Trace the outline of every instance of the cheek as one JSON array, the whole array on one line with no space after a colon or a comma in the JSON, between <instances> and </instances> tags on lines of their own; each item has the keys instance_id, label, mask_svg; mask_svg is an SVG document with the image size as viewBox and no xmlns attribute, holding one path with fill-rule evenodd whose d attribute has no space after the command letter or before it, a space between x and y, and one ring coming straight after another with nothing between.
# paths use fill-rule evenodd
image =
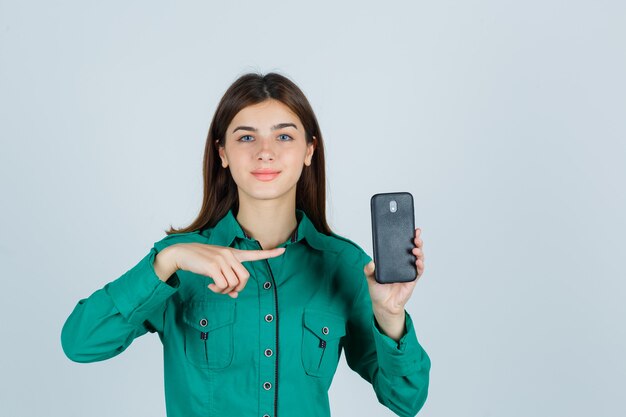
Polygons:
<instances>
[{"instance_id":1,"label":"cheek","mask_svg":"<svg viewBox=\"0 0 626 417\"><path fill-rule=\"evenodd\" d=\"M289 151L284 153L283 158L285 160L289 160L290 164L294 165L303 164L306 159L306 148L302 147L296 147L298 148L289 149Z\"/></svg>"},{"instance_id":2,"label":"cheek","mask_svg":"<svg viewBox=\"0 0 626 417\"><path fill-rule=\"evenodd\" d=\"M293 172L295 176L298 175L304 167L304 155L299 153L293 153L289 155L282 158L282 165L285 167L289 167L289 170Z\"/></svg>"},{"instance_id":3,"label":"cheek","mask_svg":"<svg viewBox=\"0 0 626 417\"><path fill-rule=\"evenodd\" d=\"M251 158L249 152L245 152L241 149L231 148L225 153L229 163L234 169L237 169L248 162Z\"/></svg>"}]
</instances>

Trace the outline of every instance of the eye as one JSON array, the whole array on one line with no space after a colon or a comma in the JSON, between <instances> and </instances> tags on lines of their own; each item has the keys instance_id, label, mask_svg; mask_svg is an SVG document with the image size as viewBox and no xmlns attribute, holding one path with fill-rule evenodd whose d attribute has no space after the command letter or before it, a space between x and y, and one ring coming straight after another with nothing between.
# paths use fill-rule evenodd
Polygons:
<instances>
[{"instance_id":1,"label":"eye","mask_svg":"<svg viewBox=\"0 0 626 417\"><path fill-rule=\"evenodd\" d=\"M281 141L290 141L294 139L290 136L286 134L282 134L278 136Z\"/></svg>"},{"instance_id":2,"label":"eye","mask_svg":"<svg viewBox=\"0 0 626 417\"><path fill-rule=\"evenodd\" d=\"M246 140L246 138L254 139L253 138L251 135L245 135L241 137L238 140L238 141L243 142L250 142L250 140Z\"/></svg>"}]
</instances>

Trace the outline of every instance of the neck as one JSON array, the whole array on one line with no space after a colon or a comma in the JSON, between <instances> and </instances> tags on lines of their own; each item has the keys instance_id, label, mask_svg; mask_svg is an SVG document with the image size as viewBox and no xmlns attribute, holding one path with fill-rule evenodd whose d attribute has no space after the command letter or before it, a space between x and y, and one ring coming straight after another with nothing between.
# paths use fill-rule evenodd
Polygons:
<instances>
[{"instance_id":1,"label":"neck","mask_svg":"<svg viewBox=\"0 0 626 417\"><path fill-rule=\"evenodd\" d=\"M258 240L263 249L272 249L283 243L289 239L297 226L297 220L295 212L295 198L275 199L265 200L251 199L241 193L239 195L239 208L236 218L239 223L245 232L254 239Z\"/></svg>"}]
</instances>

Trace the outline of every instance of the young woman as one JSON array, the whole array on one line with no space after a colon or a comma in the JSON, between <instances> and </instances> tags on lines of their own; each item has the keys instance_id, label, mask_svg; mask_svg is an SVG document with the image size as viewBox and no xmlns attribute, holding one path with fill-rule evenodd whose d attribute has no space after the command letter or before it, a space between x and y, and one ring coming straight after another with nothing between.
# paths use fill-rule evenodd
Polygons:
<instances>
[{"instance_id":1,"label":"young woman","mask_svg":"<svg viewBox=\"0 0 626 417\"><path fill-rule=\"evenodd\" d=\"M199 215L187 228L169 231L138 264L85 299L80 300L62 328L61 340L65 354L75 362L93 362L110 358L124 351L134 339L148 332L157 332L163 345L166 404L168 417L235 416L281 417L330 416L328 391L343 349L348 366L372 384L378 401L400 416L415 416L425 402L429 382L430 360L416 338L412 320L404 308L417 282L382 284L375 282L373 261L357 244L332 232L325 219L325 168L322 135L313 111L302 91L289 79L276 73L243 75L229 87L218 106L210 126L204 154L204 199ZM418 279L425 269L419 228L415 230L414 247Z\"/></svg>"}]
</instances>

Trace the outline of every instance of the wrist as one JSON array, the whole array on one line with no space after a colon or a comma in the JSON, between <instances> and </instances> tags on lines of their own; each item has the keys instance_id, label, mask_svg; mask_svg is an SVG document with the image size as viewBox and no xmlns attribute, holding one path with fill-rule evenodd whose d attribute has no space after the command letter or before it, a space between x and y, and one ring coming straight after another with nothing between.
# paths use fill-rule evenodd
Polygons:
<instances>
[{"instance_id":1,"label":"wrist","mask_svg":"<svg viewBox=\"0 0 626 417\"><path fill-rule=\"evenodd\" d=\"M405 321L405 313L404 309L400 313L384 311L380 311L374 308L374 315L380 331L397 342L403 336L406 324Z\"/></svg>"},{"instance_id":2,"label":"wrist","mask_svg":"<svg viewBox=\"0 0 626 417\"><path fill-rule=\"evenodd\" d=\"M386 310L373 308L373 311L376 318L379 323L404 323L405 313L404 309L400 312L390 312Z\"/></svg>"},{"instance_id":3,"label":"wrist","mask_svg":"<svg viewBox=\"0 0 626 417\"><path fill-rule=\"evenodd\" d=\"M400 318L404 317L405 311L405 307L404 305L391 309L384 305L380 304L372 303L372 306L375 313L386 318L390 318L391 319L396 318Z\"/></svg>"},{"instance_id":4,"label":"wrist","mask_svg":"<svg viewBox=\"0 0 626 417\"><path fill-rule=\"evenodd\" d=\"M153 265L155 273L161 281L165 282L179 269L177 266L176 259L174 255L174 250L173 245L164 249L157 254L154 260Z\"/></svg>"}]
</instances>

